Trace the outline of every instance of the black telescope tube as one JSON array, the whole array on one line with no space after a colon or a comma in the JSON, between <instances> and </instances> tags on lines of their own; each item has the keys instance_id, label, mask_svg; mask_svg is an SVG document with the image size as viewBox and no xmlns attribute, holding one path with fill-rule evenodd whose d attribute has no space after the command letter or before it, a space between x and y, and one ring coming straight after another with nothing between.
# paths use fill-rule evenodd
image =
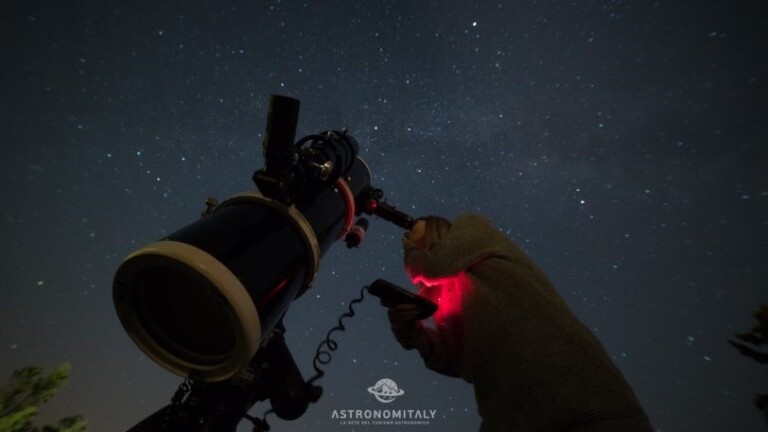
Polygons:
<instances>
[{"instance_id":1,"label":"black telescope tube","mask_svg":"<svg viewBox=\"0 0 768 432\"><path fill-rule=\"evenodd\" d=\"M266 170L270 170L269 164L272 161L291 154L297 128L300 105L300 101L296 99L284 96L276 95L270 95L269 104L265 134L262 144L264 151Z\"/></svg>"}]
</instances>

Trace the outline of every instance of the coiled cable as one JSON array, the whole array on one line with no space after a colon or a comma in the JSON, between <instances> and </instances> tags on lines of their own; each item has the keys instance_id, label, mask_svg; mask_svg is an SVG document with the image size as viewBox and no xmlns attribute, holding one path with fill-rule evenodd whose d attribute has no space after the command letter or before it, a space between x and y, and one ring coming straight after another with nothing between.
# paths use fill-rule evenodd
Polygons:
<instances>
[{"instance_id":1,"label":"coiled cable","mask_svg":"<svg viewBox=\"0 0 768 432\"><path fill-rule=\"evenodd\" d=\"M317 380L323 377L325 374L321 367L329 364L332 359L332 353L338 349L338 342L332 338L333 333L346 330L344 323L344 319L354 317L355 313L354 306L364 300L365 296L365 292L368 288L367 284L361 288L359 296L351 300L348 306L348 311L342 314L337 321L337 325L329 330L324 340L318 346L313 361L313 368L317 374L306 382L307 386L314 387L318 390L315 397L319 398L321 389L312 384ZM266 432L271 429L266 419L268 415L274 413L274 410L270 409L260 418L246 414L244 418L250 421L254 425L253 432Z\"/></svg>"},{"instance_id":2,"label":"coiled cable","mask_svg":"<svg viewBox=\"0 0 768 432\"><path fill-rule=\"evenodd\" d=\"M311 385L315 381L323 377L325 374L321 367L329 364L332 358L332 353L338 349L338 343L330 337L336 332L347 330L343 322L345 318L350 318L355 316L354 306L364 300L365 292L368 288L367 284L361 288L359 296L350 301L348 307L348 311L341 315L338 320L336 326L329 330L325 338L318 346L313 361L313 365L316 375L306 382Z\"/></svg>"}]
</instances>

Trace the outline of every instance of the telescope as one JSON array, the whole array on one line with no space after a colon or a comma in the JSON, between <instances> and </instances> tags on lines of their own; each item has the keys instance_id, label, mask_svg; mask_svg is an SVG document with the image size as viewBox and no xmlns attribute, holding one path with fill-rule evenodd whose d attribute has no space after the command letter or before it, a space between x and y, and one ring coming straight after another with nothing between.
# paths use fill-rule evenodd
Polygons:
<instances>
[{"instance_id":1,"label":"telescope","mask_svg":"<svg viewBox=\"0 0 768 432\"><path fill-rule=\"evenodd\" d=\"M294 300L310 290L324 252L341 240L350 248L359 246L370 223L363 215L374 215L409 230L415 219L385 202L383 190L371 186L371 170L359 154L358 142L344 129L327 131L295 140L300 102L290 97L271 95L262 145L265 165L252 175L256 188L220 201L208 197L202 217L173 233L131 253L117 269L113 284L113 300L119 320L134 343L158 365L185 379L170 404L133 427L130 431L233 431L245 416L259 428L259 421L246 413L257 402L269 400L275 414L284 419L294 420L322 395L322 388L303 379L285 343L283 318Z\"/></svg>"}]
</instances>

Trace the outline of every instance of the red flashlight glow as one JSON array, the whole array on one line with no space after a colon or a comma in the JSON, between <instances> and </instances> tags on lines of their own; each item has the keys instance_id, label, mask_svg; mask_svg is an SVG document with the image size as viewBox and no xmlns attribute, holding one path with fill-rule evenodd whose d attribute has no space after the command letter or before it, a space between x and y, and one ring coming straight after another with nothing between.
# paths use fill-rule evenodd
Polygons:
<instances>
[{"instance_id":1,"label":"red flashlight glow","mask_svg":"<svg viewBox=\"0 0 768 432\"><path fill-rule=\"evenodd\" d=\"M448 277L434 278L430 278L420 275L412 278L413 283L420 286L419 294L433 301L438 305L438 309L433 316L436 325L439 326L455 320L460 317L462 309L462 304L466 295L468 294L472 287L471 281L468 275L464 272L459 273Z\"/></svg>"}]
</instances>

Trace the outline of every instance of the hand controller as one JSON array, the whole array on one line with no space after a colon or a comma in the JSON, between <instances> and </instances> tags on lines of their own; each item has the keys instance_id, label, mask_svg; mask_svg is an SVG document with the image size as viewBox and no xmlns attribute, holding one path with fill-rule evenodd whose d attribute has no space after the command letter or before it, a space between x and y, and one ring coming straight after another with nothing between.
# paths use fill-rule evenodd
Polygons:
<instances>
[{"instance_id":1,"label":"hand controller","mask_svg":"<svg viewBox=\"0 0 768 432\"><path fill-rule=\"evenodd\" d=\"M416 306L419 311L418 320L422 320L427 318L434 314L438 307L435 303L428 299L418 295L392 283L382 279L377 279L368 288L369 293L380 298L383 306L390 308L402 304L412 304Z\"/></svg>"}]
</instances>

